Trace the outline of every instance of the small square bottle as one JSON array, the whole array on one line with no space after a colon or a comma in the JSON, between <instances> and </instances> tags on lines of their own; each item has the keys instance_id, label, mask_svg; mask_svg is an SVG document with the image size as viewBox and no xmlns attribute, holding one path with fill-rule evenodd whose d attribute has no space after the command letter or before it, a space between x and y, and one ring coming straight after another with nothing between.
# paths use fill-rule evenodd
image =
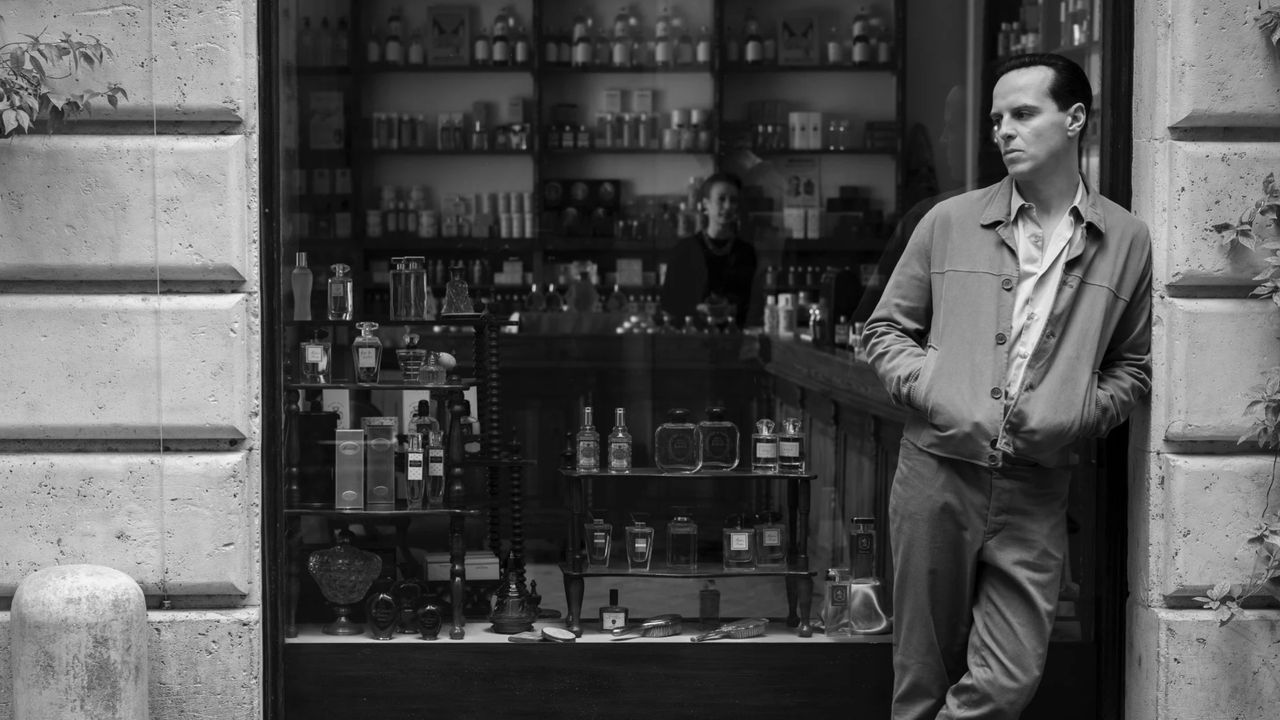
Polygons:
<instances>
[{"instance_id":1,"label":"small square bottle","mask_svg":"<svg viewBox=\"0 0 1280 720\"><path fill-rule=\"evenodd\" d=\"M734 514L727 517L723 529L723 565L725 570L751 570L755 568L755 534L753 528L748 526L745 516L741 514Z\"/></svg>"},{"instance_id":2,"label":"small square bottle","mask_svg":"<svg viewBox=\"0 0 1280 720\"><path fill-rule=\"evenodd\" d=\"M619 590L612 587L609 591L609 604L599 609L600 632L610 632L616 629L625 628L629 620L629 609L619 605Z\"/></svg>"},{"instance_id":3,"label":"small square bottle","mask_svg":"<svg viewBox=\"0 0 1280 720\"><path fill-rule=\"evenodd\" d=\"M697 571L697 551L698 529L688 508L676 508L674 518L667 524L667 562L670 570Z\"/></svg>"},{"instance_id":4,"label":"small square bottle","mask_svg":"<svg viewBox=\"0 0 1280 720\"><path fill-rule=\"evenodd\" d=\"M776 511L764 511L756 515L754 526L756 538L756 564L759 569L779 569L787 567L787 529L781 513Z\"/></svg>"},{"instance_id":5,"label":"small square bottle","mask_svg":"<svg viewBox=\"0 0 1280 720\"><path fill-rule=\"evenodd\" d=\"M637 513L632 516L633 523L625 527L626 539L626 548L629 569L633 571L645 571L649 570L651 562L655 529L647 524L647 517Z\"/></svg>"},{"instance_id":6,"label":"small square bottle","mask_svg":"<svg viewBox=\"0 0 1280 720\"><path fill-rule=\"evenodd\" d=\"M585 524L585 534L588 564L592 567L607 568L610 560L612 540L612 524L605 521L603 511L596 511L591 522Z\"/></svg>"}]
</instances>

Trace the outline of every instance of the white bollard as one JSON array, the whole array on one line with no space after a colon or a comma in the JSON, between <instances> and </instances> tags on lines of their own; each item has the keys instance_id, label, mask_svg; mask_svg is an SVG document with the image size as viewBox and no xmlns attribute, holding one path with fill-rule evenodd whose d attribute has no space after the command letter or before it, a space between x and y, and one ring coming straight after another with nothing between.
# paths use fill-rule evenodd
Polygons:
<instances>
[{"instance_id":1,"label":"white bollard","mask_svg":"<svg viewBox=\"0 0 1280 720\"><path fill-rule=\"evenodd\" d=\"M10 619L11 662L15 720L149 720L148 691L148 628L144 595L136 582L123 572L96 565L68 565L44 569L31 574L20 583L13 598Z\"/></svg>"}]
</instances>

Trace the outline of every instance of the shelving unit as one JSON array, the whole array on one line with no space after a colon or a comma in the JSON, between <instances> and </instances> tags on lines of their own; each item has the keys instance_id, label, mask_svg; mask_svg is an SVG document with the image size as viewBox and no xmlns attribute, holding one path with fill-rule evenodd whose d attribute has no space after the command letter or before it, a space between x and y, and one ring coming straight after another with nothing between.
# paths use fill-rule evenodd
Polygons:
<instances>
[{"instance_id":1,"label":"shelving unit","mask_svg":"<svg viewBox=\"0 0 1280 720\"><path fill-rule=\"evenodd\" d=\"M562 566L568 610L566 626L576 634L582 634L581 609L586 579L594 577L625 577L652 579L687 579L783 577L785 581L788 604L786 625L797 628L799 637L809 637L813 634L810 618L814 571L809 570L808 540L810 485L816 474L756 473L745 471L700 471L693 473L667 473L656 467L636 467L626 474L561 470L569 489L568 506L572 514L568 546L569 558ZM704 565L704 559L699 557L697 570L683 570L666 567L654 558L649 570L632 571L622 566L595 567L589 566L584 531L588 518L586 504L592 482L628 482L641 483L674 479L690 482L724 482L737 483L774 480L787 480L789 534L788 563L785 569L726 570L718 560Z\"/></svg>"}]
</instances>

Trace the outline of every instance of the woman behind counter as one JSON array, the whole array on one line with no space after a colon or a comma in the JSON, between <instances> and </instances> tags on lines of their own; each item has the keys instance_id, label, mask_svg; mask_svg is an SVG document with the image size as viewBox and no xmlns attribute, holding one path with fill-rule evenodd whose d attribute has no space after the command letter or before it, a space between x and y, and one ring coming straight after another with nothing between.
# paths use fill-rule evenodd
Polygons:
<instances>
[{"instance_id":1,"label":"woman behind counter","mask_svg":"<svg viewBox=\"0 0 1280 720\"><path fill-rule=\"evenodd\" d=\"M715 173L702 182L698 192L698 210L703 220L703 229L679 241L668 256L666 272L662 290L661 308L677 326L683 326L685 317L707 314L711 317L731 316L740 328L745 321L757 266L756 250L739 236L738 209L742 183L736 176L726 173Z\"/></svg>"}]
</instances>

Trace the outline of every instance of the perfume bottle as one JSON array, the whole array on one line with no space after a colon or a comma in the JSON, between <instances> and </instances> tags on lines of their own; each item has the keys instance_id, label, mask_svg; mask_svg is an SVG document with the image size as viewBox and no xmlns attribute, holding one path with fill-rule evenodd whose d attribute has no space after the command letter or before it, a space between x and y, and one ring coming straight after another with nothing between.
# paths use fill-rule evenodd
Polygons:
<instances>
[{"instance_id":1,"label":"perfume bottle","mask_svg":"<svg viewBox=\"0 0 1280 720\"><path fill-rule=\"evenodd\" d=\"M756 567L761 568L785 568L787 564L787 530L781 513L776 511L764 511L756 515L754 524L756 557Z\"/></svg>"},{"instance_id":2,"label":"perfume bottle","mask_svg":"<svg viewBox=\"0 0 1280 720\"><path fill-rule=\"evenodd\" d=\"M668 420L655 431L654 456L655 463L663 472L686 473L694 473L701 467L700 436L698 426L690 421L690 411L678 408L668 412Z\"/></svg>"},{"instance_id":3,"label":"perfume bottle","mask_svg":"<svg viewBox=\"0 0 1280 720\"><path fill-rule=\"evenodd\" d=\"M853 517L850 533L850 564L851 574L854 579L875 577L875 556L876 548L875 533L876 520L872 517Z\"/></svg>"},{"instance_id":4,"label":"perfume bottle","mask_svg":"<svg viewBox=\"0 0 1280 720\"><path fill-rule=\"evenodd\" d=\"M629 473L632 467L632 437L627 429L625 419L625 408L615 408L615 424L608 437L608 469L610 473Z\"/></svg>"},{"instance_id":5,"label":"perfume bottle","mask_svg":"<svg viewBox=\"0 0 1280 720\"><path fill-rule=\"evenodd\" d=\"M772 474L779 472L778 457L778 436L773 433L774 424L772 420L766 418L756 421L756 431L752 436L752 471L756 473Z\"/></svg>"},{"instance_id":6,"label":"perfume bottle","mask_svg":"<svg viewBox=\"0 0 1280 720\"><path fill-rule=\"evenodd\" d=\"M698 423L701 440L701 455L702 459L701 470L732 470L737 467L739 460L739 431L733 423L725 419L725 410L721 407L712 407L707 410L708 419Z\"/></svg>"},{"instance_id":7,"label":"perfume bottle","mask_svg":"<svg viewBox=\"0 0 1280 720\"><path fill-rule=\"evenodd\" d=\"M647 516L636 512L632 517L632 524L625 527L626 541L626 547L629 569L633 571L639 570L647 571L650 567L655 529L647 524Z\"/></svg>"},{"instance_id":8,"label":"perfume bottle","mask_svg":"<svg viewBox=\"0 0 1280 720\"><path fill-rule=\"evenodd\" d=\"M493 64L501 66L510 64L512 52L511 40L508 34L511 28L512 20L512 9L508 6L503 6L496 15L492 28L491 54Z\"/></svg>"},{"instance_id":9,"label":"perfume bottle","mask_svg":"<svg viewBox=\"0 0 1280 720\"><path fill-rule=\"evenodd\" d=\"M612 537L612 524L604 520L605 511L596 509L593 513L592 521L584 526L587 549L587 559L590 567L608 568L611 553Z\"/></svg>"},{"instance_id":10,"label":"perfume bottle","mask_svg":"<svg viewBox=\"0 0 1280 720\"><path fill-rule=\"evenodd\" d=\"M733 514L726 517L722 533L723 568L727 570L749 570L754 569L755 559L755 537L754 530L747 526L747 518L741 514Z\"/></svg>"},{"instance_id":11,"label":"perfume bottle","mask_svg":"<svg viewBox=\"0 0 1280 720\"><path fill-rule=\"evenodd\" d=\"M629 619L629 609L619 605L619 590L612 587L609 591L609 605L603 606L599 609L600 632L612 632L613 630L626 627Z\"/></svg>"},{"instance_id":12,"label":"perfume bottle","mask_svg":"<svg viewBox=\"0 0 1280 720\"><path fill-rule=\"evenodd\" d=\"M307 264L307 252L297 252L295 256L295 266L291 272L291 286L293 298L293 320L298 321L308 321L312 320L310 302L313 283L313 275Z\"/></svg>"},{"instance_id":13,"label":"perfume bottle","mask_svg":"<svg viewBox=\"0 0 1280 720\"><path fill-rule=\"evenodd\" d=\"M665 3L660 9L658 18L655 23L654 40L654 62L660 67L668 67L674 64L674 44L671 34L671 15L669 7Z\"/></svg>"},{"instance_id":14,"label":"perfume bottle","mask_svg":"<svg viewBox=\"0 0 1280 720\"><path fill-rule=\"evenodd\" d=\"M582 410L582 425L577 432L575 438L575 468L581 472L599 472L599 434L593 426L592 409L589 405Z\"/></svg>"},{"instance_id":15,"label":"perfume bottle","mask_svg":"<svg viewBox=\"0 0 1280 720\"><path fill-rule=\"evenodd\" d=\"M703 627L709 629L719 625L720 621L720 591L716 589L714 580L708 580L699 593L699 619Z\"/></svg>"},{"instance_id":16,"label":"perfume bottle","mask_svg":"<svg viewBox=\"0 0 1280 720\"><path fill-rule=\"evenodd\" d=\"M382 344L379 338L373 335L372 331L378 329L378 324L371 322L361 322L355 324L362 334L352 342L352 352L355 368L357 383L366 384L376 384L379 378L382 350Z\"/></svg>"},{"instance_id":17,"label":"perfume bottle","mask_svg":"<svg viewBox=\"0 0 1280 720\"><path fill-rule=\"evenodd\" d=\"M333 276L327 280L328 290L327 294L328 312L328 320L348 321L352 319L353 309L353 281L349 273L351 268L345 264L339 263L331 266Z\"/></svg>"},{"instance_id":18,"label":"perfume bottle","mask_svg":"<svg viewBox=\"0 0 1280 720\"><path fill-rule=\"evenodd\" d=\"M301 365L301 381L305 383L316 383L321 384L330 382L330 367L331 363L330 344L326 339L328 334L323 330L318 329L313 332L311 339L303 341L300 345Z\"/></svg>"},{"instance_id":19,"label":"perfume bottle","mask_svg":"<svg viewBox=\"0 0 1280 720\"><path fill-rule=\"evenodd\" d=\"M421 383L425 385L443 385L447 383L447 374L445 369L440 365L438 353L433 351L427 351L426 356L426 364L422 369L419 375Z\"/></svg>"},{"instance_id":20,"label":"perfume bottle","mask_svg":"<svg viewBox=\"0 0 1280 720\"><path fill-rule=\"evenodd\" d=\"M473 307L469 292L469 287L463 276L464 268L461 264L449 268L451 278L446 285L445 301L441 313L442 317L473 314Z\"/></svg>"},{"instance_id":21,"label":"perfume bottle","mask_svg":"<svg viewBox=\"0 0 1280 720\"><path fill-rule=\"evenodd\" d=\"M783 432L778 435L778 464L779 472L788 473L804 473L806 464L805 439L802 433L800 418L787 418L783 424Z\"/></svg>"},{"instance_id":22,"label":"perfume bottle","mask_svg":"<svg viewBox=\"0 0 1280 720\"><path fill-rule=\"evenodd\" d=\"M744 59L749 64L761 64L764 59L763 39L759 30L759 24L753 13L748 9L745 25Z\"/></svg>"},{"instance_id":23,"label":"perfume bottle","mask_svg":"<svg viewBox=\"0 0 1280 720\"><path fill-rule=\"evenodd\" d=\"M407 446L405 461L405 491L408 509L420 509L425 495L426 481L424 463L424 452L422 446L422 435L417 432L411 432L406 434Z\"/></svg>"},{"instance_id":24,"label":"perfume bottle","mask_svg":"<svg viewBox=\"0 0 1280 720\"><path fill-rule=\"evenodd\" d=\"M698 558L697 547L698 529L688 509L683 507L677 507L673 518L667 525L667 562L669 569L678 570L696 571Z\"/></svg>"},{"instance_id":25,"label":"perfume bottle","mask_svg":"<svg viewBox=\"0 0 1280 720\"><path fill-rule=\"evenodd\" d=\"M438 508L443 507L446 489L445 462L445 449L443 443L443 431L436 429L430 429L427 434L428 442L426 452L426 486L425 499L428 507Z\"/></svg>"}]
</instances>

